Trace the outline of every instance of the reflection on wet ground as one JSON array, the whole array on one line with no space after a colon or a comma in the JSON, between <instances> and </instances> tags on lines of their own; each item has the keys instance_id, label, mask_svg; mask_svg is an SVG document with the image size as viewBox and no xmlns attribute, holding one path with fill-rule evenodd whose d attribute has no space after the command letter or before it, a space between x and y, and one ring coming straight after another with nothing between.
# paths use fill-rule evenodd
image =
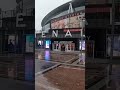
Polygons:
<instances>
[{"instance_id":1,"label":"reflection on wet ground","mask_svg":"<svg viewBox=\"0 0 120 90\"><path fill-rule=\"evenodd\" d=\"M10 78L13 79L25 81L31 81L29 82L34 81L34 58L31 54L30 56L28 55L24 57L25 56L20 56L20 55L18 56L11 56L7 57L6 55L6 57L2 57L1 59L0 66L0 77Z\"/></svg>"},{"instance_id":2,"label":"reflection on wet ground","mask_svg":"<svg viewBox=\"0 0 120 90\"><path fill-rule=\"evenodd\" d=\"M62 62L67 63L65 62L69 63L76 62L74 61L79 62L77 61L82 62L77 64L83 64L85 61L85 54L83 51L82 54L79 52L57 52L46 50L47 51L40 52L36 52L36 59L47 61L60 62Z\"/></svg>"},{"instance_id":3,"label":"reflection on wet ground","mask_svg":"<svg viewBox=\"0 0 120 90\"><path fill-rule=\"evenodd\" d=\"M50 61L51 57L50 56L50 51L45 51L45 59L46 61Z\"/></svg>"},{"instance_id":4,"label":"reflection on wet ground","mask_svg":"<svg viewBox=\"0 0 120 90\"><path fill-rule=\"evenodd\" d=\"M25 62L25 80L31 81L34 80L34 75L33 77L34 73L34 60L32 60L26 59Z\"/></svg>"},{"instance_id":5,"label":"reflection on wet ground","mask_svg":"<svg viewBox=\"0 0 120 90\"><path fill-rule=\"evenodd\" d=\"M85 82L84 79L84 68L82 68L77 66L73 67L78 64L79 58L79 53L81 52L56 52L47 50L45 51L36 52L35 67L35 74L36 72L35 81L35 85L36 89L34 90L84 90L84 85L85 87L84 82ZM86 54L82 53L82 59L85 59L85 55ZM74 62L76 62L78 63L74 63L74 65L71 64Z\"/></svg>"},{"instance_id":6,"label":"reflection on wet ground","mask_svg":"<svg viewBox=\"0 0 120 90\"><path fill-rule=\"evenodd\" d=\"M45 70L45 69L50 68L50 67L55 65L55 63L48 62L40 61L39 59L35 59L35 73Z\"/></svg>"},{"instance_id":7,"label":"reflection on wet ground","mask_svg":"<svg viewBox=\"0 0 120 90\"><path fill-rule=\"evenodd\" d=\"M34 72L35 74L34 69L34 54L28 55L22 56L24 55L16 55L12 54L14 55L2 56L0 56L0 90L34 90Z\"/></svg>"}]
</instances>

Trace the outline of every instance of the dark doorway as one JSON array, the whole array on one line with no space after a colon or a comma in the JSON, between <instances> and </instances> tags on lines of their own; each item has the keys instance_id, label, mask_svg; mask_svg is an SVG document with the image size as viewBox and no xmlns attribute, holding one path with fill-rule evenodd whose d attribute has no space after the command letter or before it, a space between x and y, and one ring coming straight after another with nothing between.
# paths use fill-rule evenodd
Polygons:
<instances>
[{"instance_id":1,"label":"dark doorway","mask_svg":"<svg viewBox=\"0 0 120 90\"><path fill-rule=\"evenodd\" d=\"M106 56L106 29L86 29L86 36L90 36L90 40L93 40L94 42L95 48L94 52L95 50L94 56L97 58L105 58Z\"/></svg>"},{"instance_id":2,"label":"dark doorway","mask_svg":"<svg viewBox=\"0 0 120 90\"><path fill-rule=\"evenodd\" d=\"M65 51L65 45L63 43L61 46L61 51Z\"/></svg>"}]
</instances>

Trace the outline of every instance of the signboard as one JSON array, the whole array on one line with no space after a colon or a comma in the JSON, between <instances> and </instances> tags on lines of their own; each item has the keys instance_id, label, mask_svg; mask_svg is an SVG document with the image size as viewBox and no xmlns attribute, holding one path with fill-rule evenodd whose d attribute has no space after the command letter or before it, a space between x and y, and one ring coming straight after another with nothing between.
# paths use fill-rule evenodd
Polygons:
<instances>
[{"instance_id":1,"label":"signboard","mask_svg":"<svg viewBox=\"0 0 120 90\"><path fill-rule=\"evenodd\" d=\"M81 12L77 13L73 13L59 18L58 18L51 21L51 29L59 29L72 28L81 28L82 27L80 22L83 20L79 21L81 20L78 18L83 17L84 19L83 15L84 17L84 13L79 13Z\"/></svg>"},{"instance_id":2,"label":"signboard","mask_svg":"<svg viewBox=\"0 0 120 90\"><path fill-rule=\"evenodd\" d=\"M49 31L50 32L48 33L52 35L53 33L58 31L58 35L61 34L66 34L68 31L72 34L76 34L81 32L81 29L52 29L54 30L50 29Z\"/></svg>"},{"instance_id":3,"label":"signboard","mask_svg":"<svg viewBox=\"0 0 120 90\"><path fill-rule=\"evenodd\" d=\"M43 32L39 34L40 36L38 37L45 38L80 38L81 30L83 29L51 29L50 28L49 33L45 33ZM83 31L83 37L84 35L84 29Z\"/></svg>"},{"instance_id":4,"label":"signboard","mask_svg":"<svg viewBox=\"0 0 120 90\"><path fill-rule=\"evenodd\" d=\"M34 35L26 35L26 52L30 52L28 53L33 52L34 52Z\"/></svg>"}]
</instances>

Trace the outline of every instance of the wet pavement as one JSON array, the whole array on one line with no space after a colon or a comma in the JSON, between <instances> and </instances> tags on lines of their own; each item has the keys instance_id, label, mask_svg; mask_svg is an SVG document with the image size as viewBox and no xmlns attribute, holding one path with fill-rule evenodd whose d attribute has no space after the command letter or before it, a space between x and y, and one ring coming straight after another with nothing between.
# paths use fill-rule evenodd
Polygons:
<instances>
[{"instance_id":1,"label":"wet pavement","mask_svg":"<svg viewBox=\"0 0 120 90\"><path fill-rule=\"evenodd\" d=\"M79 51L71 52L63 52L57 51L59 52L53 51L45 50L47 51L40 51L42 52L38 51L37 51L35 55L37 57L35 58L40 60L44 61L42 60L47 61L55 62L66 63L70 63L77 62L77 61L81 63L75 63L78 64L85 64L85 54L83 51L81 55Z\"/></svg>"},{"instance_id":2,"label":"wet pavement","mask_svg":"<svg viewBox=\"0 0 120 90\"><path fill-rule=\"evenodd\" d=\"M112 74L108 77L110 77L109 81L110 79L109 86L104 88L105 89L100 89L103 90L120 90L120 60L118 59L108 60L110 59L97 59L99 58L96 59L88 58L86 64L87 62L86 67L87 69L91 63L92 65L93 63L93 68L95 64L103 65L107 65L105 66L109 65L110 62L112 65ZM98 69L97 71L99 71Z\"/></svg>"},{"instance_id":3,"label":"wet pavement","mask_svg":"<svg viewBox=\"0 0 120 90\"><path fill-rule=\"evenodd\" d=\"M51 70L50 69L47 73L46 71L45 73L38 76L37 76L35 80L36 80L35 82L36 86L36 90L84 90L85 82L85 74L84 76L85 72L84 69L74 67L68 66L60 66L55 68Z\"/></svg>"},{"instance_id":4,"label":"wet pavement","mask_svg":"<svg viewBox=\"0 0 120 90\"><path fill-rule=\"evenodd\" d=\"M79 52L56 52L45 50L47 51L40 51L42 52L38 51L36 52L35 67L35 74L36 72L35 81L35 85L36 89L34 90L71 90L69 89L74 90L84 90L84 82L86 81L82 81L80 80L84 79L85 73L83 67L81 68L82 67L77 67L73 68L74 66L78 64L79 65L78 63L79 59ZM66 65L61 68L59 68L58 69L59 65L64 65L62 64ZM67 63L68 64L72 67L66 68L66 67ZM85 54L81 54L83 55L82 58L85 59ZM76 63L73 64L73 62L76 62L78 62ZM73 77L74 76L76 77Z\"/></svg>"},{"instance_id":5,"label":"wet pavement","mask_svg":"<svg viewBox=\"0 0 120 90\"><path fill-rule=\"evenodd\" d=\"M42 61L38 59L35 59L35 73L40 72L55 65L57 65L55 63Z\"/></svg>"},{"instance_id":6,"label":"wet pavement","mask_svg":"<svg viewBox=\"0 0 120 90\"><path fill-rule=\"evenodd\" d=\"M6 78L0 78L0 90L34 90L35 89L34 86L34 82L32 83L24 81L15 80Z\"/></svg>"},{"instance_id":7,"label":"wet pavement","mask_svg":"<svg viewBox=\"0 0 120 90\"><path fill-rule=\"evenodd\" d=\"M116 90L120 90L120 65L116 65L114 64L112 68L113 72L112 70L111 81L112 79L110 86L111 88L108 90L114 90L112 89Z\"/></svg>"},{"instance_id":8,"label":"wet pavement","mask_svg":"<svg viewBox=\"0 0 120 90\"><path fill-rule=\"evenodd\" d=\"M83 64L83 63L85 60L85 53L80 54L80 52L74 52L70 53L66 52L57 52L45 51L43 50L42 52L38 51L37 54L38 54L36 59L35 61L35 65L36 71L35 71L36 73L41 72L47 69L48 69L48 71L35 77L36 83L35 81L36 86L36 90L70 90L66 88L67 89L61 89L61 87L59 87L59 85L63 87L62 85L63 82L62 83L60 82L63 81L63 80L67 81L69 80L65 80L68 78L66 77L65 77L61 79L59 78L61 77L57 74L60 73L60 70L59 70L55 72L54 73L55 68L49 70L49 68L50 68L58 64L58 63L60 64L64 63L65 64L66 62L66 65L68 61L70 61L72 55L72 57L77 54L78 58L77 56L78 59L77 59L71 63L68 64L73 65L79 65ZM120 90L120 64L117 62L120 62L119 60L115 60L110 62L113 64L113 71L111 76L110 76L111 78L110 87L108 87L101 90ZM94 59L88 58L87 61L87 63L94 63L94 67L95 63L101 65L99 66L104 65L106 65L107 66L109 61L106 59ZM61 74L61 76L63 76L65 72L62 71ZM83 62L79 62L81 59L82 57ZM81 76L82 75L77 73L77 75ZM57 80L59 81L57 82L55 82ZM51 55L52 53L53 55L53 56ZM62 58L63 56L64 58L64 59ZM51 71L52 73L49 73ZM69 75L71 75L70 72ZM58 59L60 60L55 60ZM73 70L68 70L71 71ZM85 89L80 89L83 90ZM48 72L49 74L47 74ZM63 84L64 86L65 84ZM78 90L80 90L79 88ZM66 82L67 83L69 82ZM59 82L60 79L61 81L60 80Z\"/></svg>"}]
</instances>

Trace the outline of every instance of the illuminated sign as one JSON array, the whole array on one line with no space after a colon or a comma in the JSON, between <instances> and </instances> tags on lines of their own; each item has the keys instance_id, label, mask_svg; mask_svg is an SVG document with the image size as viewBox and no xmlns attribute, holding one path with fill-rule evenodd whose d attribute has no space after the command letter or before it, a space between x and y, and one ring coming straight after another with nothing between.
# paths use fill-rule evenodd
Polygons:
<instances>
[{"instance_id":1,"label":"illuminated sign","mask_svg":"<svg viewBox=\"0 0 120 90\"><path fill-rule=\"evenodd\" d=\"M49 49L50 48L49 44L50 46L50 40L46 40L45 43L46 41L45 46L45 48Z\"/></svg>"},{"instance_id":2,"label":"illuminated sign","mask_svg":"<svg viewBox=\"0 0 120 90\"><path fill-rule=\"evenodd\" d=\"M34 52L34 35L26 35L26 52Z\"/></svg>"}]
</instances>

